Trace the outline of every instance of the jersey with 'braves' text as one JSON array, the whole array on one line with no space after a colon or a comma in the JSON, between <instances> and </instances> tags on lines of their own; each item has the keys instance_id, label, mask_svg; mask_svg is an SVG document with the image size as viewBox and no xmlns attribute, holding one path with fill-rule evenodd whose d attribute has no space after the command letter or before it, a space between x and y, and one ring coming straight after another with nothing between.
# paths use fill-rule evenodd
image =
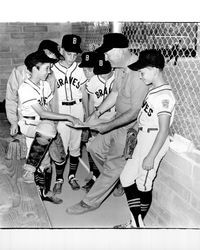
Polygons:
<instances>
[{"instance_id":1,"label":"jersey with 'braves' text","mask_svg":"<svg viewBox=\"0 0 200 250\"><path fill-rule=\"evenodd\" d=\"M92 96L94 102L94 106L97 107L102 103L108 94L110 94L111 91L113 86L114 78L114 74L107 80L103 79L100 75L96 75L92 77L90 81L87 82L86 87L87 92ZM109 119L114 117L115 113L115 107L113 107L102 115L101 118L105 119Z\"/></svg>"},{"instance_id":2,"label":"jersey with 'braves' text","mask_svg":"<svg viewBox=\"0 0 200 250\"><path fill-rule=\"evenodd\" d=\"M48 108L48 104L53 97L51 89L49 83L46 81L40 81L40 85L37 85L30 80L28 79L23 82L18 91L19 99L19 109L18 107L19 115L20 119L23 119L24 116L30 117L34 117L38 120L40 118L36 111L32 108L32 105L38 103L45 109L47 110Z\"/></svg>"},{"instance_id":3,"label":"jersey with 'braves' text","mask_svg":"<svg viewBox=\"0 0 200 250\"><path fill-rule=\"evenodd\" d=\"M144 101L141 109L138 116L138 121L139 127L152 128L158 128L159 130L159 122L158 117L163 114L171 116L170 122L170 126L172 124L174 116L175 98L171 88L170 85L166 84L161 86L151 89L148 93Z\"/></svg>"},{"instance_id":4,"label":"jersey with 'braves' text","mask_svg":"<svg viewBox=\"0 0 200 250\"><path fill-rule=\"evenodd\" d=\"M82 98L81 86L86 83L87 80L84 73L82 68L78 67L78 62L74 62L69 68L67 68L59 63L61 62L57 62L52 68L52 70L54 73L56 80L57 95L58 95L59 106L60 106L62 102L77 100Z\"/></svg>"}]
</instances>

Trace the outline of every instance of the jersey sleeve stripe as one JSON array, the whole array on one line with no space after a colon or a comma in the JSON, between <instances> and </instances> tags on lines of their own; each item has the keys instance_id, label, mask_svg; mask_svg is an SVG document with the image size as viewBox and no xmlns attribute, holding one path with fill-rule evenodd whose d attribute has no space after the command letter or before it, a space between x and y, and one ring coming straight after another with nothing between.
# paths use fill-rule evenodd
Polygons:
<instances>
[{"instance_id":1,"label":"jersey sleeve stripe","mask_svg":"<svg viewBox=\"0 0 200 250\"><path fill-rule=\"evenodd\" d=\"M158 116L161 115L165 114L171 116L173 114L170 112L166 111L162 111L157 114Z\"/></svg>"},{"instance_id":2,"label":"jersey sleeve stripe","mask_svg":"<svg viewBox=\"0 0 200 250\"><path fill-rule=\"evenodd\" d=\"M37 99L35 97L34 99L30 99L26 101L22 102L22 104L29 103L27 102L37 101Z\"/></svg>"}]
</instances>

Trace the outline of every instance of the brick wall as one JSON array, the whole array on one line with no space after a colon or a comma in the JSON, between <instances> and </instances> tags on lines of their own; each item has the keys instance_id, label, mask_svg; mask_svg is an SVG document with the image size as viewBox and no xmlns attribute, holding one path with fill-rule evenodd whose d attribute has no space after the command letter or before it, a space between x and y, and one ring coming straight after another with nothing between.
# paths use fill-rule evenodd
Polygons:
<instances>
[{"instance_id":1,"label":"brick wall","mask_svg":"<svg viewBox=\"0 0 200 250\"><path fill-rule=\"evenodd\" d=\"M64 34L71 33L71 23L67 22L65 23L0 23L0 101L3 101L5 99L6 89L7 80L14 66L17 66L23 64L24 58L30 53L36 50L40 42L45 39L50 39L60 43L61 39Z\"/></svg>"},{"instance_id":2,"label":"brick wall","mask_svg":"<svg viewBox=\"0 0 200 250\"><path fill-rule=\"evenodd\" d=\"M162 161L159 169L157 177L154 184L153 196L153 200L152 205L145 220L146 224L157 227L193 228L200 227L200 180L200 155L193 153L181 154L181 155L171 150L170 149Z\"/></svg>"}]
</instances>

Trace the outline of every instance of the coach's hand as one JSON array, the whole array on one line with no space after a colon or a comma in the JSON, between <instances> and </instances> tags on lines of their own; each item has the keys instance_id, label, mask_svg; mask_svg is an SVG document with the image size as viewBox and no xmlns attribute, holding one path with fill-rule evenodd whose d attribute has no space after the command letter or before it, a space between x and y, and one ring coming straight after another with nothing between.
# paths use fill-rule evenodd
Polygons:
<instances>
[{"instance_id":1,"label":"coach's hand","mask_svg":"<svg viewBox=\"0 0 200 250\"><path fill-rule=\"evenodd\" d=\"M100 124L92 125L91 124L90 129L93 130L100 132L102 134L106 133L108 131L108 127L107 123L98 123Z\"/></svg>"},{"instance_id":2,"label":"coach's hand","mask_svg":"<svg viewBox=\"0 0 200 250\"><path fill-rule=\"evenodd\" d=\"M147 155L144 159L143 162L142 167L143 169L148 171L149 170L153 169L154 165L154 158L151 157Z\"/></svg>"}]
</instances>

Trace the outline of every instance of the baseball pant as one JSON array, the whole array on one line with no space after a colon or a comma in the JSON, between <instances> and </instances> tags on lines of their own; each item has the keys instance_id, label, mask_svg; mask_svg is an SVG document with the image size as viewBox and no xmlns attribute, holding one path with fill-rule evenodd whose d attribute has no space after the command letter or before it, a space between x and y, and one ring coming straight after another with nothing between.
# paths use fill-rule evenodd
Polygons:
<instances>
[{"instance_id":1,"label":"baseball pant","mask_svg":"<svg viewBox=\"0 0 200 250\"><path fill-rule=\"evenodd\" d=\"M127 187L130 186L136 182L136 183L138 190L147 192L151 190L152 188L154 178L155 180L157 170L160 162L163 157L166 153L169 147L169 138L167 138L164 144L157 155L154 162L154 166L152 170L147 171L142 168L142 164L145 157L146 157L150 150L154 142L157 135L158 131L153 131L147 132L139 131L137 138L137 144L134 150L134 152L132 156L132 159L128 159L122 172L120 176L120 179L123 187Z\"/></svg>"},{"instance_id":2,"label":"baseball pant","mask_svg":"<svg viewBox=\"0 0 200 250\"><path fill-rule=\"evenodd\" d=\"M80 147L82 130L74 129L66 125L68 123L60 121L58 124L57 129L61 136L63 143L66 155L67 155L68 151L68 147L69 149L70 155L76 157L80 156ZM83 115L84 115L82 103L78 103L71 106L68 106L64 105L59 108L59 112L61 113L70 115L80 119L82 122L83 120Z\"/></svg>"},{"instance_id":3,"label":"baseball pant","mask_svg":"<svg viewBox=\"0 0 200 250\"><path fill-rule=\"evenodd\" d=\"M113 190L117 182L125 164L125 160L123 154L126 139L127 127L121 127L123 128L116 129L112 131L105 134L98 134L95 138L88 146L88 150L101 173L100 174L93 186L90 190L86 195L83 200L88 205L96 207L100 206L102 202L106 199Z\"/></svg>"}]
</instances>

